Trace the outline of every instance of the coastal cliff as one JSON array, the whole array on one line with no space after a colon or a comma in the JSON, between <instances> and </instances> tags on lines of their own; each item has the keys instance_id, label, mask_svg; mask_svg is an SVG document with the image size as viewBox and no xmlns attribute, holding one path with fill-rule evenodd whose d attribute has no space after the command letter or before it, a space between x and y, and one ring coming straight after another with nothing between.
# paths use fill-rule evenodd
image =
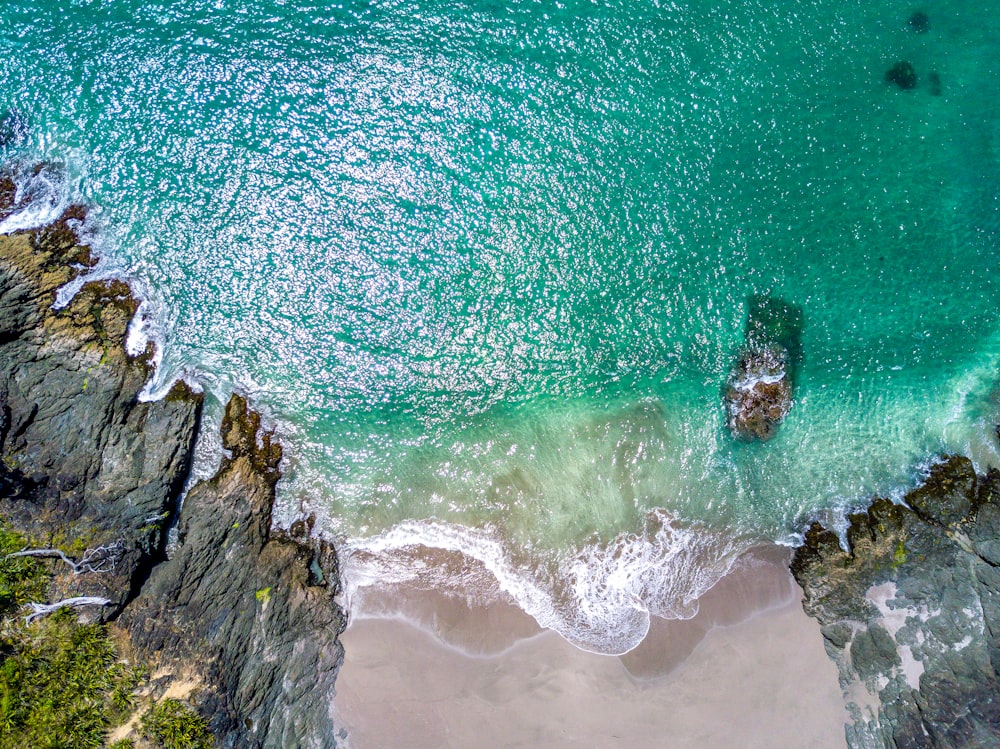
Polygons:
<instances>
[{"instance_id":1,"label":"coastal cliff","mask_svg":"<svg viewBox=\"0 0 1000 749\"><path fill-rule=\"evenodd\" d=\"M966 457L948 456L933 465L922 484L906 495L901 505L879 497L866 511L849 516L845 550L834 532L813 523L790 568L804 590L804 610L820 622L827 652L837 665L852 721L847 727L848 746L860 749L973 748L1000 746L1000 513L1000 472L993 469L980 476Z\"/></svg>"},{"instance_id":2,"label":"coastal cliff","mask_svg":"<svg viewBox=\"0 0 1000 749\"><path fill-rule=\"evenodd\" d=\"M311 535L309 524L299 521L290 534L271 530L271 514L283 451L239 395L230 399L222 425L223 444L229 454L213 477L192 487L179 507L200 424L203 397L179 381L161 401L141 402L137 396L151 374L152 348L136 358L126 354L125 339L137 303L125 282L86 282L65 308L55 309L56 291L94 266L94 259L77 235L85 212L72 206L51 226L0 236L0 519L31 541L26 551L47 560L47 603L86 599L72 605L83 620L103 624L123 655L148 673L136 714L113 736L143 742L136 732L141 710L163 696L182 698L205 718L218 745L230 747L332 747L336 730L330 715L333 681L344 655L338 639L346 618L334 601L339 577L335 549ZM0 216L8 212L16 193L0 186ZM167 530L176 524L178 542L167 555Z\"/></svg>"}]
</instances>

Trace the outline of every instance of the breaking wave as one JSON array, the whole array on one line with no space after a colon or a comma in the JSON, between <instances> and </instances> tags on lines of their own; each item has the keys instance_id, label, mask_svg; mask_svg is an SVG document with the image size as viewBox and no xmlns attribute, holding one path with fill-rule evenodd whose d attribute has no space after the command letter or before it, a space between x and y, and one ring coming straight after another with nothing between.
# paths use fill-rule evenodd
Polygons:
<instances>
[{"instance_id":1,"label":"breaking wave","mask_svg":"<svg viewBox=\"0 0 1000 749\"><path fill-rule=\"evenodd\" d=\"M636 647L648 632L651 618L688 619L698 612L698 598L728 572L740 554L752 545L749 539L718 532L699 524L683 524L659 509L647 514L641 533L623 533L607 544L592 543L576 551L547 559L516 558L493 528L476 529L439 521L406 521L372 538L350 541L342 549L343 576L346 583L345 597L353 615L362 616L379 613L364 610L365 589L376 586L381 590L402 585L463 595L480 607L502 601L514 604L534 618L541 627L554 630L582 650L618 656Z\"/></svg>"},{"instance_id":2,"label":"breaking wave","mask_svg":"<svg viewBox=\"0 0 1000 749\"><path fill-rule=\"evenodd\" d=\"M31 167L17 164L13 166L7 174L15 184L14 206L13 211L0 222L0 233L8 233L36 228L55 221L70 204L71 194L71 185L65 170L44 165Z\"/></svg>"}]
</instances>

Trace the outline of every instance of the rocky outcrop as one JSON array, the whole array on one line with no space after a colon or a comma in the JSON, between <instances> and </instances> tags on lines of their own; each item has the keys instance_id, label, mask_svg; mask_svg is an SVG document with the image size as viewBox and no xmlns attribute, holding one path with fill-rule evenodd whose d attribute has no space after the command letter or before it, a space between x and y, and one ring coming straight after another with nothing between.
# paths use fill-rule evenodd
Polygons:
<instances>
[{"instance_id":1,"label":"rocky outcrop","mask_svg":"<svg viewBox=\"0 0 1000 749\"><path fill-rule=\"evenodd\" d=\"M801 355L802 314L798 307L773 297L753 297L750 301L750 309L745 334L745 343L724 392L727 424L732 434L739 439L764 441L772 437L792 406L793 382L795 370Z\"/></svg>"},{"instance_id":2,"label":"rocky outcrop","mask_svg":"<svg viewBox=\"0 0 1000 749\"><path fill-rule=\"evenodd\" d=\"M951 455L933 466L922 485L905 496L902 505L877 498L867 511L850 516L845 550L834 532L813 523L793 560L792 571L804 592L804 610L820 622L827 651L837 664L853 722L846 728L850 747L906 749L1000 746L1000 472L991 469L985 476L977 476L969 459Z\"/></svg>"},{"instance_id":3,"label":"rocky outcrop","mask_svg":"<svg viewBox=\"0 0 1000 749\"><path fill-rule=\"evenodd\" d=\"M59 581L75 595L94 595L111 601L103 612L92 612L106 618L115 616L135 593L162 551L165 531L189 468L202 398L180 384L162 402L138 402L138 394L151 373L148 357L129 358L124 347L128 324L137 307L126 284L118 281L87 283L67 307L53 310L57 290L94 264L88 249L77 242L76 228L83 217L82 209L73 206L55 223L42 229L0 237L0 513L30 535L48 543L74 544L93 553L98 574L74 575L67 567Z\"/></svg>"},{"instance_id":4,"label":"rocky outcrop","mask_svg":"<svg viewBox=\"0 0 1000 749\"><path fill-rule=\"evenodd\" d=\"M271 532L271 512L282 449L259 429L259 419L239 396L232 396L222 425L223 445L232 452L212 479L198 484L187 494L178 531L178 545L169 560L156 568L141 595L125 612L120 623L131 633L133 645L148 658L159 660L158 666L180 674L192 660L200 660L206 683L220 686L211 718L213 730L228 747L333 747L335 730L330 714L333 683L344 654L338 638L347 621L332 599L339 579L334 549L320 539L308 539L305 523L297 524L298 539Z\"/></svg>"},{"instance_id":5,"label":"rocky outcrop","mask_svg":"<svg viewBox=\"0 0 1000 749\"><path fill-rule=\"evenodd\" d=\"M127 652L150 666L155 690L187 693L210 721L221 747L333 747L335 732L330 716L333 682L343 654L338 638L346 619L333 599L339 579L335 550L320 539L310 538L310 523L296 522L292 535L271 530L271 517L282 452L241 397L232 397L221 427L227 456L214 477L191 488L180 511L178 501L188 475L203 399L180 382L159 402L139 402L138 395L150 375L151 350L131 358L123 345L137 305L127 285L119 281L87 283L64 309L53 309L57 290L94 265L90 252L77 238L84 211L72 206L51 226L0 237L0 516L43 545L69 552L79 564L76 571L56 560L52 597L91 595L109 600L108 606L84 609L87 616L111 622ZM10 210L16 191L5 192L0 180L0 217ZM178 541L167 559L166 532L176 522Z\"/></svg>"}]
</instances>

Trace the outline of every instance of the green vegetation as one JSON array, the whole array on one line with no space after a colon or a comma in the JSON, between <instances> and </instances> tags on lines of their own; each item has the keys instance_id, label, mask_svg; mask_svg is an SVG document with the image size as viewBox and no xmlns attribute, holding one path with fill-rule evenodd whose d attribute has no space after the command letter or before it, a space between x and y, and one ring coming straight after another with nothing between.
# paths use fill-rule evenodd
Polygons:
<instances>
[{"instance_id":1,"label":"green vegetation","mask_svg":"<svg viewBox=\"0 0 1000 749\"><path fill-rule=\"evenodd\" d=\"M44 562L28 557L3 559L7 554L21 550L29 545L26 539L0 522L0 749L73 747L82 749L103 746L108 728L122 720L133 705L133 695L142 677L141 671L121 662L105 627L97 624L80 624L70 610L62 609L27 626L18 609L28 601L43 601L49 576Z\"/></svg>"},{"instance_id":2,"label":"green vegetation","mask_svg":"<svg viewBox=\"0 0 1000 749\"><path fill-rule=\"evenodd\" d=\"M894 552L892 566L894 570L906 562L907 558L907 553L905 547L904 540L900 539Z\"/></svg>"},{"instance_id":3,"label":"green vegetation","mask_svg":"<svg viewBox=\"0 0 1000 749\"><path fill-rule=\"evenodd\" d=\"M120 662L104 626L95 624L81 625L70 610L64 609L27 627L17 620L5 622L5 631L0 644L4 658L0 667L0 749L19 747L103 747L107 729L120 720L133 705L133 693L141 677L138 670Z\"/></svg>"},{"instance_id":4,"label":"green vegetation","mask_svg":"<svg viewBox=\"0 0 1000 749\"><path fill-rule=\"evenodd\" d=\"M206 721L191 708L178 700L165 699L152 707L143 717L141 723L143 736L164 749L212 749L213 743Z\"/></svg>"},{"instance_id":5,"label":"green vegetation","mask_svg":"<svg viewBox=\"0 0 1000 749\"><path fill-rule=\"evenodd\" d=\"M31 600L42 600L48 578L44 565L36 559L25 557L3 559L9 554L23 550L27 545L26 538L10 530L0 520L0 619L13 615L19 607Z\"/></svg>"},{"instance_id":6,"label":"green vegetation","mask_svg":"<svg viewBox=\"0 0 1000 749\"><path fill-rule=\"evenodd\" d=\"M46 562L34 557L4 558L33 544L0 521L0 749L85 749L105 746L109 729L123 722L135 708L135 693L144 676L143 670L121 662L105 625L79 623L73 611L65 608L27 625L19 608L30 601L44 601L50 574ZM168 699L152 706L141 720L142 735L161 749L211 749L214 743L205 720L184 703ZM112 743L113 749L128 749L136 745L131 738ZM80 546L77 541L59 546Z\"/></svg>"}]
</instances>

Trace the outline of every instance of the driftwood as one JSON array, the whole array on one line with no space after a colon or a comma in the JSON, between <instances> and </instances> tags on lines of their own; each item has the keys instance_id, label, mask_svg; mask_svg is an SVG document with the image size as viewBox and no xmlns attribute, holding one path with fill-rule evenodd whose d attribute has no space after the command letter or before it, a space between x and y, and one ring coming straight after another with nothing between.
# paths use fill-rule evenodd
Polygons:
<instances>
[{"instance_id":1,"label":"driftwood","mask_svg":"<svg viewBox=\"0 0 1000 749\"><path fill-rule=\"evenodd\" d=\"M74 575L112 572L124 548L121 540L92 549L87 549L79 561L74 560L59 549L50 548L42 549L27 549L5 555L0 561L15 558L27 557L59 559L70 567ZM77 608L91 605L102 606L109 605L110 599L93 596L79 596L65 599L51 604L32 602L27 603L32 612L25 617L25 623L29 624L36 619L45 616L65 607Z\"/></svg>"},{"instance_id":2,"label":"driftwood","mask_svg":"<svg viewBox=\"0 0 1000 749\"><path fill-rule=\"evenodd\" d=\"M69 566L75 575L90 573L103 573L112 572L119 557L124 549L120 540L113 543L86 550L82 558L77 562L58 549L27 549L4 556L3 560L22 557L58 558Z\"/></svg>"},{"instance_id":3,"label":"driftwood","mask_svg":"<svg viewBox=\"0 0 1000 749\"><path fill-rule=\"evenodd\" d=\"M32 613L25 617L25 623L29 624L35 619L53 613L61 608L68 607L80 607L92 605L105 606L111 602L108 599L90 596L68 598L58 602L50 604L43 604L32 602L26 604L32 609Z\"/></svg>"}]
</instances>

